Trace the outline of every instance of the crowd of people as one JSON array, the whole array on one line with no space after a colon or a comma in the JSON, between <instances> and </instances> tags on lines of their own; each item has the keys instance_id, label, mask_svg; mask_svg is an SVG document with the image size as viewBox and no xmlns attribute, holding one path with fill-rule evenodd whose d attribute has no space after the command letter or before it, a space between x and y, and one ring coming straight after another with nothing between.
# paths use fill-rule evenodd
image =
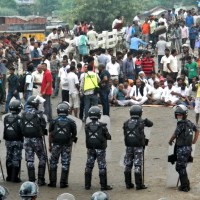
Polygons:
<instances>
[{"instance_id":1,"label":"crowd of people","mask_svg":"<svg viewBox=\"0 0 200 200\"><path fill-rule=\"evenodd\" d=\"M34 105L30 101L34 94L34 99L31 100L34 104L39 99L44 102L44 106L41 108L44 112L50 125L49 131L53 132L56 127L53 123L51 98L59 98L59 90L61 93L61 102L69 102L69 113L85 122L90 114L90 110L92 106L102 105L103 115L110 116L110 106L125 106L146 105L159 105L168 106L183 105L195 110L196 114L196 123L198 125L200 109L200 84L199 80L200 70L200 55L195 55L195 47L199 49L198 42L198 36L199 32L197 19L194 9L186 11L180 9L177 15L174 8L156 20L152 15L142 23L138 16L134 17L132 26L128 25L124 35L126 46L123 50L106 49L98 47L98 35L92 22L88 25L84 21L80 25L77 20L72 31L75 37L75 47L69 46L65 39L65 35L61 29L54 29L48 36L46 41L41 43L33 38L22 37L20 33L12 35L4 35L0 37L0 103L5 104L4 115L13 109L10 107L13 96L20 101L24 98L24 111L30 115L30 107ZM23 130L26 133L24 145L27 155L29 154L30 158L27 162L29 180L35 183L35 177L33 166L32 154L42 143L40 135L37 140L33 140L32 132ZM93 151L92 147L88 147L88 160L85 175L85 188L90 190L91 184L92 169L95 165L89 161L103 155L105 160L105 147L103 151ZM59 151L64 151L66 156L71 153L71 147L69 144L64 150L58 146L54 145L50 151L55 151L54 160L51 156L50 182L49 187L56 187L56 174L55 169L58 159L55 155ZM106 162L103 162L103 171L100 167L100 175L101 189L106 190L112 189L107 183ZM45 185L44 178L46 161L44 154L40 156L40 185ZM130 166L126 166L125 177L127 189L133 188L130 178ZM67 167L61 175L64 180L60 187L64 188L68 186L66 182L68 174L69 163L65 163ZM142 182L140 165L140 173L136 175L137 189L146 189ZM113 23L111 28L118 28L124 21L124 17L117 17ZM140 50L141 46L148 47L151 43L151 51L147 50ZM152 126L152 122L145 120L146 126ZM17 167L15 175L19 174L19 164ZM189 191L188 185L180 190L185 190ZM156 61L152 54L153 50L155 50ZM50 147L54 142L49 139ZM193 126L193 130L197 132L196 126ZM170 139L170 145L175 138ZM171 41L171 46L168 45L168 41ZM94 116L94 119L99 119L99 117ZM88 127L92 132L93 127ZM186 111L182 117L186 117ZM135 150L131 149L133 155ZM140 157L142 151L139 149ZM190 39L190 44L186 41ZM196 135L195 143L197 139Z\"/></svg>"}]
</instances>

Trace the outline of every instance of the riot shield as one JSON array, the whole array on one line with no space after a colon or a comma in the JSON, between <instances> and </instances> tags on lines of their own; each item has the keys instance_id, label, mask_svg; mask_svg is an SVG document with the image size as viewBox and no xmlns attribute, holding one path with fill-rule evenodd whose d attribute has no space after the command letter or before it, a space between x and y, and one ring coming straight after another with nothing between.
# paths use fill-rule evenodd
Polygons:
<instances>
[{"instance_id":1,"label":"riot shield","mask_svg":"<svg viewBox=\"0 0 200 200\"><path fill-rule=\"evenodd\" d=\"M107 127L110 134L111 134L111 128L110 117L106 115L101 115L101 118L99 120L100 122L108 124L107 125ZM111 145L111 140L108 140L107 143L106 156L106 160L109 161L110 161L112 156L111 153L111 148L112 150ZM86 124L92 121L91 120L89 117L88 117L86 120Z\"/></svg>"},{"instance_id":2,"label":"riot shield","mask_svg":"<svg viewBox=\"0 0 200 200\"><path fill-rule=\"evenodd\" d=\"M176 151L175 153L174 148L175 144L173 143L170 147L169 145L168 152L168 159L167 176L167 184L166 182L167 187L177 187L179 183L179 176L175 168L176 160L175 156L174 158L174 153L176 157ZM193 163L193 160L191 161L188 160L187 171L188 175L190 176L191 171ZM193 159L194 158L195 150L195 144L193 144L192 147L192 151L191 155Z\"/></svg>"},{"instance_id":3,"label":"riot shield","mask_svg":"<svg viewBox=\"0 0 200 200\"><path fill-rule=\"evenodd\" d=\"M57 197L57 200L75 200L75 198L72 194L66 193L64 193L60 195Z\"/></svg>"},{"instance_id":4,"label":"riot shield","mask_svg":"<svg viewBox=\"0 0 200 200\"><path fill-rule=\"evenodd\" d=\"M77 128L77 133L78 135L81 131L82 125L82 121L79 119L71 115L68 115L69 118L75 121Z\"/></svg>"}]
</instances>

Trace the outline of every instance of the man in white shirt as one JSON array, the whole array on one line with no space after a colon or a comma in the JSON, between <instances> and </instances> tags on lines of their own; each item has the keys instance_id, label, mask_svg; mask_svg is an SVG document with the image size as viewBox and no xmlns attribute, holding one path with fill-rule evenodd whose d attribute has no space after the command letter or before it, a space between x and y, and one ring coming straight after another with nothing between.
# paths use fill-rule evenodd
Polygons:
<instances>
[{"instance_id":1,"label":"man in white shirt","mask_svg":"<svg viewBox=\"0 0 200 200\"><path fill-rule=\"evenodd\" d=\"M165 14L162 14L161 17L158 22L160 25L163 21L165 23L163 24L167 27L165 28L168 28L167 19L166 21Z\"/></svg>"},{"instance_id":2,"label":"man in white shirt","mask_svg":"<svg viewBox=\"0 0 200 200\"><path fill-rule=\"evenodd\" d=\"M162 105L163 103L161 97L163 93L163 88L160 87L160 85L159 81L155 80L157 81L154 81L154 87L149 91L147 95L148 99L148 100L147 104L158 105Z\"/></svg>"},{"instance_id":3,"label":"man in white shirt","mask_svg":"<svg viewBox=\"0 0 200 200\"><path fill-rule=\"evenodd\" d=\"M165 54L165 50L167 47L167 42L166 42L164 37L162 35L161 37L160 35L159 40L156 45L156 55L158 58L158 69L160 72L161 65L160 63L161 59Z\"/></svg>"},{"instance_id":4,"label":"man in white shirt","mask_svg":"<svg viewBox=\"0 0 200 200\"><path fill-rule=\"evenodd\" d=\"M33 80L32 73L34 68L33 64L29 64L27 67L27 70L25 79L24 94L23 93L25 102L24 107L26 112L28 108L27 106L27 102L28 98L32 95L33 89Z\"/></svg>"},{"instance_id":5,"label":"man in white shirt","mask_svg":"<svg viewBox=\"0 0 200 200\"><path fill-rule=\"evenodd\" d=\"M130 94L131 101L130 99L131 105L141 105L143 104L148 100L147 95L147 91L146 87L142 85L142 83L140 79L137 79L136 81L136 85L133 86L131 91Z\"/></svg>"},{"instance_id":6,"label":"man in white shirt","mask_svg":"<svg viewBox=\"0 0 200 200\"><path fill-rule=\"evenodd\" d=\"M106 69L110 74L112 80L117 79L119 78L120 68L120 67L119 63L116 62L116 58L117 57L113 56L112 55L111 62L107 63L106 68Z\"/></svg>"},{"instance_id":7,"label":"man in white shirt","mask_svg":"<svg viewBox=\"0 0 200 200\"><path fill-rule=\"evenodd\" d=\"M168 73L168 69L170 66L170 59L169 58L170 54L170 50L169 49L165 49L165 56L162 57L160 62L161 66L160 70L161 74L161 76L162 74L164 78L166 78Z\"/></svg>"},{"instance_id":8,"label":"man in white shirt","mask_svg":"<svg viewBox=\"0 0 200 200\"><path fill-rule=\"evenodd\" d=\"M58 41L57 29L55 28L53 28L51 33L47 36L47 43L49 40L53 42L51 43L54 43Z\"/></svg>"},{"instance_id":9,"label":"man in white shirt","mask_svg":"<svg viewBox=\"0 0 200 200\"><path fill-rule=\"evenodd\" d=\"M66 101L69 102L69 87L68 76L69 66L67 64L67 60L63 60L62 62L62 66L59 70L58 77L58 83L61 83L62 95L62 101Z\"/></svg>"},{"instance_id":10,"label":"man in white shirt","mask_svg":"<svg viewBox=\"0 0 200 200\"><path fill-rule=\"evenodd\" d=\"M178 103L179 98L177 98L177 97L174 93L176 90L175 86L173 86L173 80L168 80L167 83L168 81L168 86L164 88L163 93L161 99L162 97L162 100L166 106L172 106L176 105L177 101Z\"/></svg>"},{"instance_id":11,"label":"man in white shirt","mask_svg":"<svg viewBox=\"0 0 200 200\"><path fill-rule=\"evenodd\" d=\"M43 77L43 72L41 64L40 63L37 67L37 70L32 73L33 80L33 84L38 88L33 88L33 95L37 95L40 94L42 81Z\"/></svg>"},{"instance_id":12,"label":"man in white shirt","mask_svg":"<svg viewBox=\"0 0 200 200\"><path fill-rule=\"evenodd\" d=\"M169 57L170 63L170 67L168 69L168 73L173 79L175 81L177 77L178 73L178 71L181 71L181 69L178 69L178 61L176 55L177 57L177 53L176 49L172 49L171 54Z\"/></svg>"},{"instance_id":13,"label":"man in white shirt","mask_svg":"<svg viewBox=\"0 0 200 200\"><path fill-rule=\"evenodd\" d=\"M70 108L74 110L74 114L78 119L78 110L80 106L79 91L79 83L78 76L75 74L76 70L75 66L71 65L73 66L70 66L70 72L68 74L69 93L69 100Z\"/></svg>"},{"instance_id":14,"label":"man in white shirt","mask_svg":"<svg viewBox=\"0 0 200 200\"><path fill-rule=\"evenodd\" d=\"M90 50L97 49L98 47L98 42L97 38L98 40L98 35L96 31L93 30L92 26L90 26L89 28L89 32L88 30L87 35L90 47Z\"/></svg>"}]
</instances>

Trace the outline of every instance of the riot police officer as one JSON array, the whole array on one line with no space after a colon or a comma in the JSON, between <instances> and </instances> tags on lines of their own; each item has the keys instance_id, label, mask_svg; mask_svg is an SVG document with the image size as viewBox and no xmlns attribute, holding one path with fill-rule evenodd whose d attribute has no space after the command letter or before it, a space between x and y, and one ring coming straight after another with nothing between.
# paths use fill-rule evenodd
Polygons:
<instances>
[{"instance_id":1,"label":"riot police officer","mask_svg":"<svg viewBox=\"0 0 200 200\"><path fill-rule=\"evenodd\" d=\"M85 125L86 140L87 154L87 159L85 171L85 189L88 190L90 189L91 185L92 172L96 158L97 160L99 169L99 173L101 188L101 190L111 190L112 188L111 186L107 185L107 177L106 160L105 155L106 157L107 140L111 140L111 136L108 131L106 123L99 122L98 119L100 119L101 115L101 111L99 107L97 106L92 106L89 110L89 117L92 121L90 122Z\"/></svg>"},{"instance_id":2,"label":"riot police officer","mask_svg":"<svg viewBox=\"0 0 200 200\"><path fill-rule=\"evenodd\" d=\"M0 186L0 200L6 200L8 195L9 195L8 189L6 187Z\"/></svg>"},{"instance_id":3,"label":"riot police officer","mask_svg":"<svg viewBox=\"0 0 200 200\"><path fill-rule=\"evenodd\" d=\"M98 191L94 193L93 194L91 198L91 200L109 200L109 198L108 194L105 194L107 193L100 191Z\"/></svg>"},{"instance_id":4,"label":"riot police officer","mask_svg":"<svg viewBox=\"0 0 200 200\"><path fill-rule=\"evenodd\" d=\"M6 115L4 119L4 137L7 151L6 160L7 177L6 180L8 181L17 182L21 182L20 178L19 177L19 173L21 165L22 154L23 144L23 138L21 126L21 118L19 114L22 108L21 103L19 100L14 100L10 102L9 106L10 114Z\"/></svg>"},{"instance_id":5,"label":"riot police officer","mask_svg":"<svg viewBox=\"0 0 200 200\"><path fill-rule=\"evenodd\" d=\"M29 180L29 181L34 182L35 182L36 178L35 177L34 154L36 154L39 160L38 173L38 185L40 186L45 185L45 176L46 160L46 156L43 141L44 134L47 134L46 127L46 121L41 111L38 111L39 103L40 103L36 96L30 96L27 101L27 111L25 111L22 115L22 129L24 137L24 144L25 154L27 165Z\"/></svg>"},{"instance_id":6,"label":"riot police officer","mask_svg":"<svg viewBox=\"0 0 200 200\"><path fill-rule=\"evenodd\" d=\"M38 192L39 194L39 189L37 184L36 183L27 181L28 182L24 182L21 186L19 192L19 194L22 200L36 200L37 198Z\"/></svg>"},{"instance_id":7,"label":"riot police officer","mask_svg":"<svg viewBox=\"0 0 200 200\"><path fill-rule=\"evenodd\" d=\"M58 117L53 120L50 124L49 129L49 151L51 152L50 163L50 183L47 185L51 187L56 187L57 175L57 165L59 158L60 154L61 156L62 170L61 174L60 183L60 188L64 188L68 187L68 181L69 169L71 158L71 151L73 142L76 142L77 138L76 139L77 131L75 121L67 117L70 109L69 105L67 102L63 102L59 104L58 103L57 110Z\"/></svg>"},{"instance_id":8,"label":"riot police officer","mask_svg":"<svg viewBox=\"0 0 200 200\"><path fill-rule=\"evenodd\" d=\"M131 118L125 122L123 126L124 134L124 138L126 149L126 153L124 159L125 169L124 173L125 177L125 182L127 190L128 189L134 188L134 184L132 182L132 175L131 171L134 163L135 169L135 180L136 188L137 190L146 189L147 187L143 184L142 175L142 162L145 144L144 126L151 127L153 126L153 124L150 120L141 118L142 114L142 107L139 105L133 105L130 109L130 114Z\"/></svg>"},{"instance_id":9,"label":"riot police officer","mask_svg":"<svg viewBox=\"0 0 200 200\"><path fill-rule=\"evenodd\" d=\"M192 144L195 144L198 138L199 131L198 131L196 126L189 120L187 119L188 111L187 107L183 105L179 105L175 107L175 117L177 120L177 125L176 129L174 133L169 141L170 146L176 138L176 144L175 142L176 148L176 153L177 159L176 166L176 170L179 174L180 181L181 185L179 188L180 191L188 192L190 189L190 185L186 169L189 157L191 156L192 148ZM193 136L193 132L195 132L195 135L193 139Z\"/></svg>"}]
</instances>

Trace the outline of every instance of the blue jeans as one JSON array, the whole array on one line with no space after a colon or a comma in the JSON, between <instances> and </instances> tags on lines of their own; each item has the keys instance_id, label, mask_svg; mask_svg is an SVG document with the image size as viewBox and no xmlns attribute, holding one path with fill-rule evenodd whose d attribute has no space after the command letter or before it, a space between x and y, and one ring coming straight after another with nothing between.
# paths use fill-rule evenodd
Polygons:
<instances>
[{"instance_id":1,"label":"blue jeans","mask_svg":"<svg viewBox=\"0 0 200 200\"><path fill-rule=\"evenodd\" d=\"M58 78L58 74L56 73L57 74L53 73L52 72L53 86L54 91L53 95L56 96L57 96L59 91Z\"/></svg>"},{"instance_id":2,"label":"blue jeans","mask_svg":"<svg viewBox=\"0 0 200 200\"><path fill-rule=\"evenodd\" d=\"M24 92L24 101L25 99L24 110L27 111L28 111L27 105L27 101L30 96L32 96L32 91L28 90Z\"/></svg>"},{"instance_id":3,"label":"blue jeans","mask_svg":"<svg viewBox=\"0 0 200 200\"><path fill-rule=\"evenodd\" d=\"M52 119L52 110L51 99L51 95L44 95L43 97L46 101L44 103L44 113L47 117L49 123Z\"/></svg>"},{"instance_id":4,"label":"blue jeans","mask_svg":"<svg viewBox=\"0 0 200 200\"><path fill-rule=\"evenodd\" d=\"M100 98L103 109L103 115L105 115L109 116L110 107L109 102L109 97L108 99L109 93L109 89L101 89L100 92Z\"/></svg>"},{"instance_id":5,"label":"blue jeans","mask_svg":"<svg viewBox=\"0 0 200 200\"><path fill-rule=\"evenodd\" d=\"M14 96L13 91L8 91L6 102L5 109L6 114L8 112L9 104L12 98L14 97L19 100L20 100L20 97L18 91Z\"/></svg>"},{"instance_id":6,"label":"blue jeans","mask_svg":"<svg viewBox=\"0 0 200 200\"><path fill-rule=\"evenodd\" d=\"M97 95L92 94L90 95L85 95L84 98L85 114L85 118L86 120L88 116L88 112L90 108L90 107L95 106L99 105L98 104L98 99Z\"/></svg>"}]
</instances>

